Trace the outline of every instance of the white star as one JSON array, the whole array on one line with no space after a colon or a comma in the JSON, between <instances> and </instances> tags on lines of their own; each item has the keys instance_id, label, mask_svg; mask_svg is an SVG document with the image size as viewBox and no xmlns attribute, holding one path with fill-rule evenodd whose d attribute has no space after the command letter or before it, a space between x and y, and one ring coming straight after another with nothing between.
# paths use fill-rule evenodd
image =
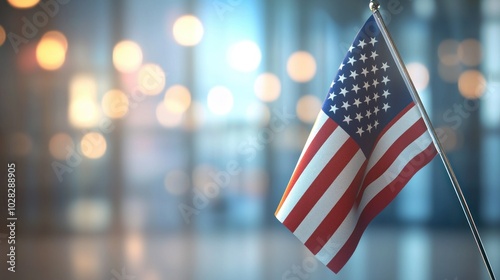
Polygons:
<instances>
[{"instance_id":1,"label":"white star","mask_svg":"<svg viewBox=\"0 0 500 280\"><path fill-rule=\"evenodd\" d=\"M358 108L359 108L359 105L363 103L359 101L361 100L358 98L356 99L355 100L353 104L354 105Z\"/></svg>"},{"instance_id":2,"label":"white star","mask_svg":"<svg viewBox=\"0 0 500 280\"><path fill-rule=\"evenodd\" d=\"M345 65L342 63L341 64L339 67L339 70L342 70Z\"/></svg>"},{"instance_id":3,"label":"white star","mask_svg":"<svg viewBox=\"0 0 500 280\"><path fill-rule=\"evenodd\" d=\"M361 57L358 59L363 61L363 64L367 58L368 59L365 54L361 54Z\"/></svg>"},{"instance_id":4,"label":"white star","mask_svg":"<svg viewBox=\"0 0 500 280\"><path fill-rule=\"evenodd\" d=\"M381 68L382 68L385 72L387 68L389 68L388 64L386 63L388 62L386 62L382 64Z\"/></svg>"},{"instance_id":5,"label":"white star","mask_svg":"<svg viewBox=\"0 0 500 280\"><path fill-rule=\"evenodd\" d=\"M376 102L378 100L379 96L379 94L378 93L374 93L374 95L372 99Z\"/></svg>"},{"instance_id":6,"label":"white star","mask_svg":"<svg viewBox=\"0 0 500 280\"><path fill-rule=\"evenodd\" d=\"M330 105L330 107L331 107L329 111L334 113L335 114L338 109L336 105Z\"/></svg>"},{"instance_id":7,"label":"white star","mask_svg":"<svg viewBox=\"0 0 500 280\"><path fill-rule=\"evenodd\" d=\"M342 82L342 84L345 79L346 79L344 75L343 74L339 76L338 81Z\"/></svg>"},{"instance_id":8,"label":"white star","mask_svg":"<svg viewBox=\"0 0 500 280\"><path fill-rule=\"evenodd\" d=\"M350 77L352 77L355 81L356 78L359 74L356 73L356 71L350 71L351 75L350 73Z\"/></svg>"},{"instance_id":9,"label":"white star","mask_svg":"<svg viewBox=\"0 0 500 280\"><path fill-rule=\"evenodd\" d=\"M373 47L377 41L378 42L375 37L372 37L369 43L372 44Z\"/></svg>"},{"instance_id":10,"label":"white star","mask_svg":"<svg viewBox=\"0 0 500 280\"><path fill-rule=\"evenodd\" d=\"M330 86L331 89L334 85L335 83L333 80Z\"/></svg>"},{"instance_id":11,"label":"white star","mask_svg":"<svg viewBox=\"0 0 500 280\"><path fill-rule=\"evenodd\" d=\"M386 113L388 109L392 107L387 104L389 103L385 103L384 102L383 107L382 109L385 110Z\"/></svg>"},{"instance_id":12,"label":"white star","mask_svg":"<svg viewBox=\"0 0 500 280\"><path fill-rule=\"evenodd\" d=\"M385 98L389 97L387 96L391 94L391 92L390 94L388 90L384 90L383 94L382 94Z\"/></svg>"},{"instance_id":13,"label":"white star","mask_svg":"<svg viewBox=\"0 0 500 280\"><path fill-rule=\"evenodd\" d=\"M373 126L376 130L377 128L379 124L379 123L376 119Z\"/></svg>"},{"instance_id":14,"label":"white star","mask_svg":"<svg viewBox=\"0 0 500 280\"><path fill-rule=\"evenodd\" d=\"M387 83L391 80L387 77L389 76L384 76L382 82L383 83L385 84L383 85L387 85Z\"/></svg>"},{"instance_id":15,"label":"white star","mask_svg":"<svg viewBox=\"0 0 500 280\"><path fill-rule=\"evenodd\" d=\"M363 68L361 74L362 74L366 77L369 72L367 69L368 68Z\"/></svg>"},{"instance_id":16,"label":"white star","mask_svg":"<svg viewBox=\"0 0 500 280\"><path fill-rule=\"evenodd\" d=\"M363 115L362 117L361 113L356 113L356 115L355 119L359 121L357 122L361 122L362 118L363 120Z\"/></svg>"},{"instance_id":17,"label":"white star","mask_svg":"<svg viewBox=\"0 0 500 280\"><path fill-rule=\"evenodd\" d=\"M370 110L368 110L367 109L366 114L365 116L369 119L370 118L372 114Z\"/></svg>"},{"instance_id":18,"label":"white star","mask_svg":"<svg viewBox=\"0 0 500 280\"><path fill-rule=\"evenodd\" d=\"M335 96L336 96L334 92L330 93L330 94L328 98L329 99L333 101Z\"/></svg>"},{"instance_id":19,"label":"white star","mask_svg":"<svg viewBox=\"0 0 500 280\"><path fill-rule=\"evenodd\" d=\"M352 45L350 46L348 51L352 53L352 50L356 47L353 47Z\"/></svg>"},{"instance_id":20,"label":"white star","mask_svg":"<svg viewBox=\"0 0 500 280\"><path fill-rule=\"evenodd\" d=\"M364 132L362 128L363 127L358 127L358 129L356 133L359 134L360 137Z\"/></svg>"},{"instance_id":21,"label":"white star","mask_svg":"<svg viewBox=\"0 0 500 280\"><path fill-rule=\"evenodd\" d=\"M368 124L367 129L368 132L371 133L371 131L373 128L374 127L370 124Z\"/></svg>"},{"instance_id":22,"label":"white star","mask_svg":"<svg viewBox=\"0 0 500 280\"><path fill-rule=\"evenodd\" d=\"M341 94L345 97L348 92L345 87L343 88L341 88L341 90L340 94Z\"/></svg>"},{"instance_id":23,"label":"white star","mask_svg":"<svg viewBox=\"0 0 500 280\"><path fill-rule=\"evenodd\" d=\"M344 117L343 123L344 122L346 122L349 126L349 124L352 120L349 115L345 116Z\"/></svg>"},{"instance_id":24,"label":"white star","mask_svg":"<svg viewBox=\"0 0 500 280\"><path fill-rule=\"evenodd\" d=\"M358 45L357 46L361 47L362 50L366 44L364 41L365 40L360 40Z\"/></svg>"},{"instance_id":25,"label":"white star","mask_svg":"<svg viewBox=\"0 0 500 280\"><path fill-rule=\"evenodd\" d=\"M379 109L377 105L375 108L374 106L374 112L373 112L376 116L380 110Z\"/></svg>"},{"instance_id":26,"label":"white star","mask_svg":"<svg viewBox=\"0 0 500 280\"><path fill-rule=\"evenodd\" d=\"M366 95L365 100L364 102L368 105L369 104L371 100L369 96L367 96Z\"/></svg>"},{"instance_id":27,"label":"white star","mask_svg":"<svg viewBox=\"0 0 500 280\"><path fill-rule=\"evenodd\" d=\"M357 61L353 58L355 57L349 57L349 59L348 63L352 64L350 65L353 66L354 62L355 62Z\"/></svg>"},{"instance_id":28,"label":"white star","mask_svg":"<svg viewBox=\"0 0 500 280\"><path fill-rule=\"evenodd\" d=\"M359 84L354 84L352 90L353 91L355 91L356 95L357 93L360 89L358 85Z\"/></svg>"},{"instance_id":29,"label":"white star","mask_svg":"<svg viewBox=\"0 0 500 280\"><path fill-rule=\"evenodd\" d=\"M348 104L348 101L344 101L346 102L343 102L343 104L344 105L340 106L346 110L348 110L348 107L352 106Z\"/></svg>"},{"instance_id":30,"label":"white star","mask_svg":"<svg viewBox=\"0 0 500 280\"><path fill-rule=\"evenodd\" d=\"M374 88L376 88L379 83L377 79L375 79L374 78L373 83Z\"/></svg>"},{"instance_id":31,"label":"white star","mask_svg":"<svg viewBox=\"0 0 500 280\"><path fill-rule=\"evenodd\" d=\"M376 57L379 56L376 52L377 51L372 51L370 57L375 60Z\"/></svg>"},{"instance_id":32,"label":"white star","mask_svg":"<svg viewBox=\"0 0 500 280\"><path fill-rule=\"evenodd\" d=\"M375 66L377 65L372 65L371 73L372 71L374 75L375 74L377 70L378 72L379 69Z\"/></svg>"},{"instance_id":33,"label":"white star","mask_svg":"<svg viewBox=\"0 0 500 280\"><path fill-rule=\"evenodd\" d=\"M363 88L365 88L366 92L370 86L368 82L364 82L364 84Z\"/></svg>"}]
</instances>

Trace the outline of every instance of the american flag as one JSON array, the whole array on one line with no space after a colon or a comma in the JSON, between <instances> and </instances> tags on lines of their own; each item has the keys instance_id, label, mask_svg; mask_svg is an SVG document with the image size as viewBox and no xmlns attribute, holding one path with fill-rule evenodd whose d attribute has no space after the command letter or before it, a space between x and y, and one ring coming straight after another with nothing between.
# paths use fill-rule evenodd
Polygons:
<instances>
[{"instance_id":1,"label":"american flag","mask_svg":"<svg viewBox=\"0 0 500 280\"><path fill-rule=\"evenodd\" d=\"M385 40L372 15L367 21L349 48L328 93L275 215L319 260L337 274L353 253L364 231L371 220L389 204L413 176L417 172L434 158L436 151L419 111L412 98Z\"/></svg>"}]
</instances>

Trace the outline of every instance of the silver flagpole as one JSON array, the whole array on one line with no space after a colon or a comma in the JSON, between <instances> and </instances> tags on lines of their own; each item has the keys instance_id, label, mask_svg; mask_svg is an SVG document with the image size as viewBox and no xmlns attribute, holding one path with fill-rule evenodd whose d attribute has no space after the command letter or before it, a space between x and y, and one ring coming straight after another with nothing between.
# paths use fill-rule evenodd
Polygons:
<instances>
[{"instance_id":1,"label":"silver flagpole","mask_svg":"<svg viewBox=\"0 0 500 280\"><path fill-rule=\"evenodd\" d=\"M479 250L490 277L492 280L496 279L477 228L460 186L449 161L445 153L441 143L434 129L429 117L413 84L401 58L386 27L382 17L379 11L380 4L376 1L371 0L369 6L380 29L382 34L388 45L389 49L404 80L421 114L429 132L433 142L439 154L447 172L462 208Z\"/></svg>"}]
</instances>

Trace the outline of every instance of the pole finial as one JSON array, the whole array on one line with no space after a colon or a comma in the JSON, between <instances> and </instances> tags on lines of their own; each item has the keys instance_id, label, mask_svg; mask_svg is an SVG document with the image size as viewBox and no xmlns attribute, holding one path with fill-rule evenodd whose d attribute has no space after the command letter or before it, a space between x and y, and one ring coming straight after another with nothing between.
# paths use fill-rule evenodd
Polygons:
<instances>
[{"instance_id":1,"label":"pole finial","mask_svg":"<svg viewBox=\"0 0 500 280\"><path fill-rule=\"evenodd\" d=\"M379 2L375 0L371 0L369 6L369 7L372 12L376 12L378 10L380 6Z\"/></svg>"}]
</instances>

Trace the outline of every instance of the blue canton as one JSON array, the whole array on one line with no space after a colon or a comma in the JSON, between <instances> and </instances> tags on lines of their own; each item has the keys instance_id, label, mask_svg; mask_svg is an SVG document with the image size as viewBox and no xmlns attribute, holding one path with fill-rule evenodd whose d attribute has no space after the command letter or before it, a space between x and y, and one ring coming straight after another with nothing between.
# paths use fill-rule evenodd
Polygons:
<instances>
[{"instance_id":1,"label":"blue canton","mask_svg":"<svg viewBox=\"0 0 500 280\"><path fill-rule=\"evenodd\" d=\"M346 56L340 66L337 74L332 82L329 92L321 109L350 135L359 145L366 157L370 155L374 144L380 133L389 122L413 101L385 41L372 15L365 24L356 37L349 49Z\"/></svg>"}]
</instances>

